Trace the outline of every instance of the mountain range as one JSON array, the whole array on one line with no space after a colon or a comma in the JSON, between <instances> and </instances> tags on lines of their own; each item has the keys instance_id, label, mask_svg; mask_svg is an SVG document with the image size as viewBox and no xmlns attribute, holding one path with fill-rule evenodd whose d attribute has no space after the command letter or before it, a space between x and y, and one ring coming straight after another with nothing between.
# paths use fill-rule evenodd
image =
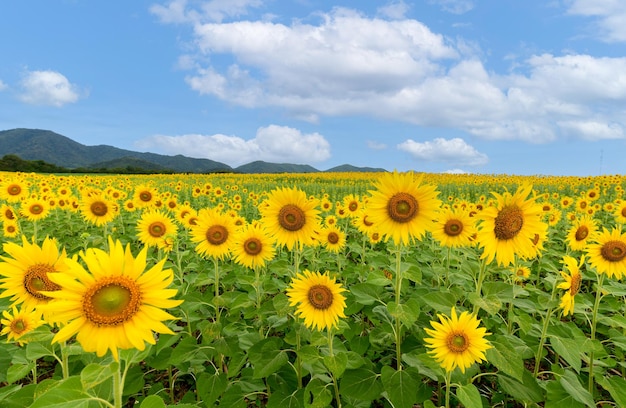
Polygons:
<instances>
[{"instance_id":1,"label":"mountain range","mask_svg":"<svg viewBox=\"0 0 626 408\"><path fill-rule=\"evenodd\" d=\"M191 158L181 155L173 156L127 150L107 145L86 146L67 137L48 130L20 128L0 131L0 156L9 155L15 155L24 160L40 160L69 169L83 168L90 169L109 169L131 167L157 171L184 173L213 173L218 172L251 173L312 173L321 171L309 165L282 163L270 163L262 161L255 161L234 168L226 164L208 159ZM381 168L357 167L347 164L325 170L325 172L381 172L386 170Z\"/></svg>"}]
</instances>

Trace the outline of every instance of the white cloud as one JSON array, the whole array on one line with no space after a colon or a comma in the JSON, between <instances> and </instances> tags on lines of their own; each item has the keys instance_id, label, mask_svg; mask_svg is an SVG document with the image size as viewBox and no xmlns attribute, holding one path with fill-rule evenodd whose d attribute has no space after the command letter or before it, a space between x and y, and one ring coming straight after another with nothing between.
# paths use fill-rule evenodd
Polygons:
<instances>
[{"instance_id":1,"label":"white cloud","mask_svg":"<svg viewBox=\"0 0 626 408\"><path fill-rule=\"evenodd\" d=\"M167 5L155 4L150 7L150 11L159 18L162 23L199 23L204 21L221 22L228 18L235 17L239 17L247 14L250 8L259 7L263 5L262 0L214 0L202 2L197 10L189 8L187 0L171 0Z\"/></svg>"},{"instance_id":2,"label":"white cloud","mask_svg":"<svg viewBox=\"0 0 626 408\"><path fill-rule=\"evenodd\" d=\"M595 24L590 28L593 35L607 42L621 42L626 41L626 26L623 21L626 21L626 2L619 0L573 0L567 10L568 14L574 15L578 15L595 18Z\"/></svg>"},{"instance_id":3,"label":"white cloud","mask_svg":"<svg viewBox=\"0 0 626 408\"><path fill-rule=\"evenodd\" d=\"M395 1L388 4L384 6L379 7L377 10L377 14L383 17L386 17L392 19L403 19L410 8L404 1L400 0L401 1Z\"/></svg>"},{"instance_id":4,"label":"white cloud","mask_svg":"<svg viewBox=\"0 0 626 408\"><path fill-rule=\"evenodd\" d=\"M474 7L474 2L471 0L431 0L431 2L439 5L444 11L449 12L453 14L463 14L473 9Z\"/></svg>"},{"instance_id":5,"label":"white cloud","mask_svg":"<svg viewBox=\"0 0 626 408\"><path fill-rule=\"evenodd\" d=\"M387 148L387 145L384 143L379 142L370 140L369 139L366 143L368 148L374 150L383 150Z\"/></svg>"},{"instance_id":6,"label":"white cloud","mask_svg":"<svg viewBox=\"0 0 626 408\"><path fill-rule=\"evenodd\" d=\"M397 145L397 148L408 153L413 157L420 160L432 162L440 162L451 163L457 165L464 165L475 166L487 164L488 160L487 155L479 152L473 147L460 138L447 139L441 138L436 138L431 141L427 141L422 143L409 139Z\"/></svg>"},{"instance_id":7,"label":"white cloud","mask_svg":"<svg viewBox=\"0 0 626 408\"><path fill-rule=\"evenodd\" d=\"M8 88L8 84L7 86L1 79L0 82L0 91L2 91Z\"/></svg>"},{"instance_id":8,"label":"white cloud","mask_svg":"<svg viewBox=\"0 0 626 408\"><path fill-rule=\"evenodd\" d=\"M60 107L66 104L77 102L80 96L76 85L70 83L68 79L60 73L55 71L46 70L44 71L27 71L20 83L22 89L19 98L22 102L38 105L46 105Z\"/></svg>"},{"instance_id":9,"label":"white cloud","mask_svg":"<svg viewBox=\"0 0 626 408\"><path fill-rule=\"evenodd\" d=\"M139 148L149 150L156 150L169 155L181 154L190 157L211 159L215 161L222 162L234 167L258 160L277 163L286 163L311 164L323 161L330 157L330 145L326 139L318 133L303 134L300 130L286 126L270 125L258 129L254 138L247 140L237 136L231 136L220 134L209 135L191 134L177 136L155 135L138 141L134 144Z\"/></svg>"}]
</instances>

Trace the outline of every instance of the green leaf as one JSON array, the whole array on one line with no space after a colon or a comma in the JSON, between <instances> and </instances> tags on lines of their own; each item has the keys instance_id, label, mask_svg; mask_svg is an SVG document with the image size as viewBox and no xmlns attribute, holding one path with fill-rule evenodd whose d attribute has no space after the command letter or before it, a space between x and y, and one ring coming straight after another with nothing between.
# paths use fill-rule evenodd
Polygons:
<instances>
[{"instance_id":1,"label":"green leaf","mask_svg":"<svg viewBox=\"0 0 626 408\"><path fill-rule=\"evenodd\" d=\"M346 371L343 376L340 383L340 388L341 394L351 398L370 401L378 398L383 390L382 382L378 379L379 375L369 369L361 368L359 369Z\"/></svg>"},{"instance_id":2,"label":"green leaf","mask_svg":"<svg viewBox=\"0 0 626 408\"><path fill-rule=\"evenodd\" d=\"M593 398L589 391L583 387L575 373L569 370L566 370L560 380L560 382L563 387L575 400L584 404L591 408L595 408L595 403Z\"/></svg>"},{"instance_id":3,"label":"green leaf","mask_svg":"<svg viewBox=\"0 0 626 408\"><path fill-rule=\"evenodd\" d=\"M498 374L498 381L503 391L515 398L518 401L530 403L537 403L544 400L544 398L542 389L530 372L525 370L522 381L521 382L504 374Z\"/></svg>"},{"instance_id":4,"label":"green leaf","mask_svg":"<svg viewBox=\"0 0 626 408\"><path fill-rule=\"evenodd\" d=\"M519 381L522 381L522 377L525 370L523 361L519 354L516 351L513 344L504 336L495 336L490 342L493 347L490 349L486 350L486 357L489 362L497 367L501 371L509 375Z\"/></svg>"},{"instance_id":5,"label":"green leaf","mask_svg":"<svg viewBox=\"0 0 626 408\"><path fill-rule=\"evenodd\" d=\"M419 316L420 311L420 307L419 303L417 299L409 299L406 303L402 303L398 304L394 302L390 302L387 306L389 313L395 318L400 320L406 327L410 327L414 323L416 322Z\"/></svg>"},{"instance_id":6,"label":"green leaf","mask_svg":"<svg viewBox=\"0 0 626 408\"><path fill-rule=\"evenodd\" d=\"M371 305L377 302L384 289L384 287L374 285L370 283L358 283L350 286L350 292L354 297L355 301L363 305Z\"/></svg>"},{"instance_id":7,"label":"green leaf","mask_svg":"<svg viewBox=\"0 0 626 408\"><path fill-rule=\"evenodd\" d=\"M26 358L30 360L36 360L42 357L47 356L51 356L55 355L54 350L54 346L50 343L46 343L35 342L26 344Z\"/></svg>"},{"instance_id":8,"label":"green leaf","mask_svg":"<svg viewBox=\"0 0 626 408\"><path fill-rule=\"evenodd\" d=\"M65 408L69 407L76 408L88 407L93 397L83 391L81 381L79 377L75 376L61 381L50 383L52 386L46 389L42 394L36 395L33 403L29 408Z\"/></svg>"},{"instance_id":9,"label":"green leaf","mask_svg":"<svg viewBox=\"0 0 626 408\"><path fill-rule=\"evenodd\" d=\"M384 366L381 371L381 379L389 401L395 408L412 408L417 399L417 393L420 383L412 377L410 373L405 370L396 371L396 370L389 366Z\"/></svg>"},{"instance_id":10,"label":"green leaf","mask_svg":"<svg viewBox=\"0 0 626 408\"><path fill-rule=\"evenodd\" d=\"M344 352L340 352L330 356L324 356L323 360L324 364L336 379L340 378L344 372L346 368L348 361L348 355Z\"/></svg>"},{"instance_id":11,"label":"green leaf","mask_svg":"<svg viewBox=\"0 0 626 408\"><path fill-rule=\"evenodd\" d=\"M305 390L300 389L290 394L285 394L281 392L273 392L267 403L266 408L300 408L304 406L303 403Z\"/></svg>"},{"instance_id":12,"label":"green leaf","mask_svg":"<svg viewBox=\"0 0 626 408\"><path fill-rule=\"evenodd\" d=\"M613 399L617 404L617 406L626 407L626 380L620 376L612 376L608 377L599 377L595 379L603 388L609 392Z\"/></svg>"},{"instance_id":13,"label":"green leaf","mask_svg":"<svg viewBox=\"0 0 626 408\"><path fill-rule=\"evenodd\" d=\"M315 378L309 382L305 388L305 394L304 399L305 403L305 407L310 408L327 408L330 404L333 399L330 389L326 384L322 383L319 378Z\"/></svg>"},{"instance_id":14,"label":"green leaf","mask_svg":"<svg viewBox=\"0 0 626 408\"><path fill-rule=\"evenodd\" d=\"M266 377L275 372L281 367L288 362L289 359L286 351L280 350L281 340L277 338L274 337L263 340L251 347L248 352L250 360L254 366L253 378L257 379Z\"/></svg>"},{"instance_id":15,"label":"green leaf","mask_svg":"<svg viewBox=\"0 0 626 408\"><path fill-rule=\"evenodd\" d=\"M456 297L452 293L448 292L437 291L433 291L425 294L419 298L424 302L424 303L432 308L437 312L444 313L449 316L452 306L456 305Z\"/></svg>"},{"instance_id":16,"label":"green leaf","mask_svg":"<svg viewBox=\"0 0 626 408\"><path fill-rule=\"evenodd\" d=\"M206 372L202 372L197 376L196 385L198 394L205 403L210 406L216 402L221 394L226 390L228 383L227 377L225 373L217 373L212 375Z\"/></svg>"},{"instance_id":17,"label":"green leaf","mask_svg":"<svg viewBox=\"0 0 626 408\"><path fill-rule=\"evenodd\" d=\"M160 396L154 395L150 395L144 399L140 405L140 408L165 408L166 406L165 402L163 400Z\"/></svg>"},{"instance_id":18,"label":"green leaf","mask_svg":"<svg viewBox=\"0 0 626 408\"><path fill-rule=\"evenodd\" d=\"M35 362L32 361L26 364L13 364L8 368L7 373L7 382L10 384L20 380L30 374L32 370L35 366Z\"/></svg>"},{"instance_id":19,"label":"green leaf","mask_svg":"<svg viewBox=\"0 0 626 408\"><path fill-rule=\"evenodd\" d=\"M550 343L555 352L557 352L576 372L580 372L582 365L582 360L581 355L585 353L581 348L582 342L575 340L566 338L554 337L550 337Z\"/></svg>"},{"instance_id":20,"label":"green leaf","mask_svg":"<svg viewBox=\"0 0 626 408\"><path fill-rule=\"evenodd\" d=\"M475 293L469 293L468 296L468 300L474 305L479 307L487 312L491 315L496 314L502 307L502 302L497 296L493 295L478 295Z\"/></svg>"},{"instance_id":21,"label":"green leaf","mask_svg":"<svg viewBox=\"0 0 626 408\"><path fill-rule=\"evenodd\" d=\"M117 365L120 364L115 362L107 365L103 365L96 363L91 363L84 367L80 374L80 377L83 389L87 390L92 388L101 383L112 377L117 370Z\"/></svg>"},{"instance_id":22,"label":"green leaf","mask_svg":"<svg viewBox=\"0 0 626 408\"><path fill-rule=\"evenodd\" d=\"M585 406L579 402L570 395L564 388L559 381L549 381L546 386L547 393L547 397L544 408L561 408L565 407L570 408L581 408Z\"/></svg>"},{"instance_id":23,"label":"green leaf","mask_svg":"<svg viewBox=\"0 0 626 408\"><path fill-rule=\"evenodd\" d=\"M471 383L463 385L457 387L456 392L456 396L463 405L467 408L482 408L482 404L480 395L477 388Z\"/></svg>"}]
</instances>

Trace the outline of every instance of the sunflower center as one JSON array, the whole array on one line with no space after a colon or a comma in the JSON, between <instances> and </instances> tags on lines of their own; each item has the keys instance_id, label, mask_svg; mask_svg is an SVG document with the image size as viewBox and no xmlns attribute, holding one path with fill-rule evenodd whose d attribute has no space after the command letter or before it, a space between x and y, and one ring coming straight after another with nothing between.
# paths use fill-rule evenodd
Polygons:
<instances>
[{"instance_id":1,"label":"sunflower center","mask_svg":"<svg viewBox=\"0 0 626 408\"><path fill-rule=\"evenodd\" d=\"M15 216L12 210L8 209L5 212L5 218L9 220L11 220L15 219Z\"/></svg>"},{"instance_id":2,"label":"sunflower center","mask_svg":"<svg viewBox=\"0 0 626 408\"><path fill-rule=\"evenodd\" d=\"M61 289L58 285L50 281L47 274L56 272L52 266L48 264L36 264L28 267L25 273L23 282L25 290L32 296L40 300L47 300L51 298L39 293L41 291L55 291Z\"/></svg>"},{"instance_id":3,"label":"sunflower center","mask_svg":"<svg viewBox=\"0 0 626 408\"><path fill-rule=\"evenodd\" d=\"M339 235L335 232L330 232L327 237L327 241L331 244L337 244L339 241Z\"/></svg>"},{"instance_id":4,"label":"sunflower center","mask_svg":"<svg viewBox=\"0 0 626 408\"><path fill-rule=\"evenodd\" d=\"M626 217L626 207L623 207L621 211L621 215L624 217Z\"/></svg>"},{"instance_id":5,"label":"sunflower center","mask_svg":"<svg viewBox=\"0 0 626 408\"><path fill-rule=\"evenodd\" d=\"M87 291L83 297L83 311L87 320L98 326L113 326L121 324L128 320L138 311L141 304L141 294L135 282L125 276L106 277L95 284Z\"/></svg>"},{"instance_id":6,"label":"sunflower center","mask_svg":"<svg viewBox=\"0 0 626 408\"><path fill-rule=\"evenodd\" d=\"M494 222L494 232L497 239L502 240L508 240L514 238L522 228L524 221L523 214L520 208L514 205L505 207L501 210L499 212Z\"/></svg>"},{"instance_id":7,"label":"sunflower center","mask_svg":"<svg viewBox=\"0 0 626 408\"><path fill-rule=\"evenodd\" d=\"M610 262L618 262L626 257L626 244L623 242L615 240L606 242L601 249L601 254L604 259Z\"/></svg>"},{"instance_id":8,"label":"sunflower center","mask_svg":"<svg viewBox=\"0 0 626 408\"><path fill-rule=\"evenodd\" d=\"M409 222L419 214L419 203L413 195L402 192L396 194L390 198L387 204L387 211L390 218L399 223L405 223Z\"/></svg>"},{"instance_id":9,"label":"sunflower center","mask_svg":"<svg viewBox=\"0 0 626 408\"><path fill-rule=\"evenodd\" d=\"M576 231L575 236L576 241L582 241L586 239L589 233L588 227L583 225L584 226L580 226Z\"/></svg>"},{"instance_id":10,"label":"sunflower center","mask_svg":"<svg viewBox=\"0 0 626 408\"><path fill-rule=\"evenodd\" d=\"M333 295L331 291L327 286L321 285L314 285L309 289L308 294L308 298L309 302L315 309L320 310L325 310L329 308L333 303Z\"/></svg>"},{"instance_id":11,"label":"sunflower center","mask_svg":"<svg viewBox=\"0 0 626 408\"><path fill-rule=\"evenodd\" d=\"M152 200L152 195L150 192L146 191L142 191L139 195L139 199L144 202L148 202Z\"/></svg>"},{"instance_id":12,"label":"sunflower center","mask_svg":"<svg viewBox=\"0 0 626 408\"><path fill-rule=\"evenodd\" d=\"M456 236L462 233L463 229L463 224L460 220L452 219L448 220L444 226L444 233L448 236Z\"/></svg>"},{"instance_id":13,"label":"sunflower center","mask_svg":"<svg viewBox=\"0 0 626 408\"><path fill-rule=\"evenodd\" d=\"M18 195L20 194L22 190L21 186L20 186L16 184L11 184L7 189L7 193L8 191L9 195Z\"/></svg>"},{"instance_id":14,"label":"sunflower center","mask_svg":"<svg viewBox=\"0 0 626 408\"><path fill-rule=\"evenodd\" d=\"M29 208L29 212L34 215L38 215L42 213L44 209L42 205L38 204L32 204Z\"/></svg>"},{"instance_id":15,"label":"sunflower center","mask_svg":"<svg viewBox=\"0 0 626 408\"><path fill-rule=\"evenodd\" d=\"M351 203L350 201L348 208L351 212L355 212L358 208L358 203L353 201Z\"/></svg>"},{"instance_id":16,"label":"sunflower center","mask_svg":"<svg viewBox=\"0 0 626 408\"><path fill-rule=\"evenodd\" d=\"M289 231L298 231L305 225L306 219L304 211L296 205L289 204L282 207L279 212L278 216L278 220L281 227Z\"/></svg>"},{"instance_id":17,"label":"sunflower center","mask_svg":"<svg viewBox=\"0 0 626 408\"><path fill-rule=\"evenodd\" d=\"M107 206L104 202L100 201L96 201L91 204L90 209L91 213L96 216L101 217L106 215L108 211L108 207Z\"/></svg>"},{"instance_id":18,"label":"sunflower center","mask_svg":"<svg viewBox=\"0 0 626 408\"><path fill-rule=\"evenodd\" d=\"M256 238L250 238L245 241L243 246L246 253L247 254L252 256L257 255L262 251L262 244L260 240Z\"/></svg>"},{"instance_id":19,"label":"sunflower center","mask_svg":"<svg viewBox=\"0 0 626 408\"><path fill-rule=\"evenodd\" d=\"M576 274L572 274L571 279L570 289L569 291L571 296L575 296L579 291L581 286L582 276L580 273L574 273Z\"/></svg>"},{"instance_id":20,"label":"sunflower center","mask_svg":"<svg viewBox=\"0 0 626 408\"><path fill-rule=\"evenodd\" d=\"M18 318L18 319L13 320L10 325L11 332L15 334L20 335L27 330L28 326L26 322L22 319Z\"/></svg>"},{"instance_id":21,"label":"sunflower center","mask_svg":"<svg viewBox=\"0 0 626 408\"><path fill-rule=\"evenodd\" d=\"M157 221L152 223L151 223L148 228L148 232L152 237L159 238L163 236L166 232L166 227L163 222Z\"/></svg>"},{"instance_id":22,"label":"sunflower center","mask_svg":"<svg viewBox=\"0 0 626 408\"><path fill-rule=\"evenodd\" d=\"M363 224L367 227L370 227L374 224L368 220L368 216L366 215L364 215L362 220Z\"/></svg>"},{"instance_id":23,"label":"sunflower center","mask_svg":"<svg viewBox=\"0 0 626 408\"><path fill-rule=\"evenodd\" d=\"M220 225L213 225L209 227L206 233L206 238L209 243L213 245L221 245L227 240L228 236L228 230L224 226Z\"/></svg>"},{"instance_id":24,"label":"sunflower center","mask_svg":"<svg viewBox=\"0 0 626 408\"><path fill-rule=\"evenodd\" d=\"M455 353L461 353L469 348L469 340L466 334L462 332L454 332L449 335L447 339L447 345L449 350Z\"/></svg>"}]
</instances>

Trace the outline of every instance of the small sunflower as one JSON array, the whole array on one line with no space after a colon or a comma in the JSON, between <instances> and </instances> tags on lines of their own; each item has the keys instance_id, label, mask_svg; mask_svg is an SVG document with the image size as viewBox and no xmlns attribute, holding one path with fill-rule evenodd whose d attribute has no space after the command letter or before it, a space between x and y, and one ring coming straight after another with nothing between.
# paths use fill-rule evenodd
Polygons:
<instances>
[{"instance_id":1,"label":"small sunflower","mask_svg":"<svg viewBox=\"0 0 626 408\"><path fill-rule=\"evenodd\" d=\"M486 360L484 352L492 347L484 337L489 334L484 327L478 327L481 321L467 311L462 312L460 316L456 315L455 307L452 308L450 317L439 314L439 322L431 321L432 329L428 328L424 329L430 337L424 338L428 351L446 372L452 371L458 366L463 373L473 364Z\"/></svg>"},{"instance_id":2,"label":"small sunflower","mask_svg":"<svg viewBox=\"0 0 626 408\"><path fill-rule=\"evenodd\" d=\"M16 178L10 178L0 184L0 197L10 203L15 203L19 202L28 197L29 193L29 183L24 180L20 180Z\"/></svg>"},{"instance_id":3,"label":"small sunflower","mask_svg":"<svg viewBox=\"0 0 626 408\"><path fill-rule=\"evenodd\" d=\"M273 241L265 231L262 225L258 223L249 224L237 230L234 237L232 245L232 253L234 261L239 264L251 269L255 269L263 266L275 256L275 251Z\"/></svg>"},{"instance_id":4,"label":"small sunflower","mask_svg":"<svg viewBox=\"0 0 626 408\"><path fill-rule=\"evenodd\" d=\"M442 209L438 215L436 223L431 232L432 236L444 247L467 247L473 245L473 236L476 234L475 219L468 214L465 210Z\"/></svg>"},{"instance_id":5,"label":"small sunflower","mask_svg":"<svg viewBox=\"0 0 626 408\"><path fill-rule=\"evenodd\" d=\"M29 221L37 221L43 219L49 215L50 211L50 206L46 200L42 198L38 197L30 197L25 199L21 202L20 209L20 215Z\"/></svg>"},{"instance_id":6,"label":"small sunflower","mask_svg":"<svg viewBox=\"0 0 626 408\"><path fill-rule=\"evenodd\" d=\"M568 272L560 271L560 273L565 282L560 283L557 287L566 291L561 298L560 304L560 308L563 309L563 315L574 314L575 296L579 291L581 286L582 278L580 271L580 269L584 263L584 255L577 264L576 259L570 256L564 256L563 261Z\"/></svg>"},{"instance_id":7,"label":"small sunflower","mask_svg":"<svg viewBox=\"0 0 626 408\"><path fill-rule=\"evenodd\" d=\"M525 280L529 278L531 273L530 268L527 266L518 266L515 268L513 268L514 279L516 282L520 282Z\"/></svg>"},{"instance_id":8,"label":"small sunflower","mask_svg":"<svg viewBox=\"0 0 626 408\"><path fill-rule=\"evenodd\" d=\"M63 274L54 274L51 278L61 290L45 293L54 299L46 305L46 310L60 322L64 323L52 340L53 343L66 341L74 335L85 351L94 352L101 358L109 349L117 362L119 349L145 349L145 343L156 344L154 333L174 334L162 321L176 319L164 310L178 306L183 300L170 299L177 294L177 289L167 289L173 280L172 269L163 269L166 258L146 270L147 247L144 247L134 258L129 245L124 248L121 242L109 238L109 252L91 247L80 255L87 267L87 270L78 262L78 258L67 259L68 271Z\"/></svg>"},{"instance_id":9,"label":"small sunflower","mask_svg":"<svg viewBox=\"0 0 626 408\"><path fill-rule=\"evenodd\" d=\"M322 244L328 251L336 253L340 252L345 247L346 243L346 233L338 228L337 226L332 226L328 227L324 227L319 231Z\"/></svg>"},{"instance_id":10,"label":"small sunflower","mask_svg":"<svg viewBox=\"0 0 626 408\"><path fill-rule=\"evenodd\" d=\"M4 237L9 238L13 238L17 236L20 232L19 224L16 222L9 222L5 221L3 224L3 233Z\"/></svg>"},{"instance_id":11,"label":"small sunflower","mask_svg":"<svg viewBox=\"0 0 626 408\"><path fill-rule=\"evenodd\" d=\"M421 240L424 233L432 228L432 220L436 218L437 212L442 203L437 197L439 193L433 185L422 184L422 175L416 177L413 172L401 173L395 171L391 173L386 173L378 179L375 185L376 190L370 192L371 196L367 205L371 220L376 226L378 231L384 234L385 241L392 239L398 245L402 244L408 245L415 239Z\"/></svg>"},{"instance_id":12,"label":"small sunflower","mask_svg":"<svg viewBox=\"0 0 626 408\"><path fill-rule=\"evenodd\" d=\"M598 230L598 221L591 216L585 214L575 220L569 229L566 235L566 241L571 249L575 251L583 250L591 240L594 234L596 234Z\"/></svg>"},{"instance_id":13,"label":"small sunflower","mask_svg":"<svg viewBox=\"0 0 626 408\"><path fill-rule=\"evenodd\" d=\"M41 313L30 308L22 307L20 311L16 306L12 306L11 311L4 310L2 314L3 317L0 321L0 323L3 327L0 335L7 335L7 341L13 341L17 343L21 346L28 341L23 337L44 323L44 322L41 318Z\"/></svg>"},{"instance_id":14,"label":"small sunflower","mask_svg":"<svg viewBox=\"0 0 626 408\"><path fill-rule=\"evenodd\" d=\"M169 216L158 210L148 210L143 213L137 223L138 237L140 241L149 246L158 248L168 252L172 249L171 240L177 233L177 226Z\"/></svg>"},{"instance_id":15,"label":"small sunflower","mask_svg":"<svg viewBox=\"0 0 626 408\"><path fill-rule=\"evenodd\" d=\"M266 201L261 205L260 210L262 218L261 221L266 227L269 234L274 237L278 246L285 246L290 250L296 246L313 245L315 231L319 229L320 219L319 220L318 200L307 197L306 193L296 188L279 188L270 192Z\"/></svg>"},{"instance_id":16,"label":"small sunflower","mask_svg":"<svg viewBox=\"0 0 626 408\"><path fill-rule=\"evenodd\" d=\"M342 206L346 209L348 216L352 216L356 215L363 205L359 197L353 194L349 194L343 198Z\"/></svg>"},{"instance_id":17,"label":"small sunflower","mask_svg":"<svg viewBox=\"0 0 626 408\"><path fill-rule=\"evenodd\" d=\"M287 295L291 306L297 306L296 314L304 319L304 323L307 327L318 330L329 329L337 326L340 317L345 317L344 310L346 306L344 293L345 289L326 273L322 274L305 270L293 279L290 286L287 290Z\"/></svg>"},{"instance_id":18,"label":"small sunflower","mask_svg":"<svg viewBox=\"0 0 626 408\"><path fill-rule=\"evenodd\" d=\"M5 222L17 222L18 216L18 215L15 209L11 206L7 204L2 204L0 207L0 221Z\"/></svg>"},{"instance_id":19,"label":"small sunflower","mask_svg":"<svg viewBox=\"0 0 626 408\"><path fill-rule=\"evenodd\" d=\"M102 226L109 223L114 220L119 213L119 207L116 202L110 199L104 194L91 192L93 193L84 195L81 199L80 204L80 212L83 218L88 222L97 226Z\"/></svg>"},{"instance_id":20,"label":"small sunflower","mask_svg":"<svg viewBox=\"0 0 626 408\"><path fill-rule=\"evenodd\" d=\"M524 259L536 257L541 249L543 240L547 235L548 225L541 220L543 213L540 205L535 202L537 197L528 198L532 191L532 185L525 185L519 187L514 194L507 192L503 194L493 193L497 201L496 205L485 208L479 215L480 223L477 238L480 247L484 248L480 259L486 258L488 264L495 259L500 266L507 266L514 263L516 255Z\"/></svg>"},{"instance_id":21,"label":"small sunflower","mask_svg":"<svg viewBox=\"0 0 626 408\"><path fill-rule=\"evenodd\" d=\"M215 259L222 259L226 257L230 254L230 249L233 241L234 233L236 229L233 218L214 209L203 209L199 211L197 223L191 227L191 241L196 243L196 252L202 256L209 257Z\"/></svg>"},{"instance_id":22,"label":"small sunflower","mask_svg":"<svg viewBox=\"0 0 626 408\"><path fill-rule=\"evenodd\" d=\"M604 227L602 232L595 235L595 239L586 248L586 252L589 258L590 265L599 273L603 273L611 277L615 276L619 280L626 272L626 234L622 233L620 229L614 228L610 231Z\"/></svg>"},{"instance_id":23,"label":"small sunflower","mask_svg":"<svg viewBox=\"0 0 626 408\"><path fill-rule=\"evenodd\" d=\"M41 292L56 291L60 287L51 280L51 276L67 270L65 262L66 258L66 250L59 250L56 239L46 237L40 247L35 243L29 243L25 236L22 236L22 245L10 242L4 244L3 249L8 256L0 256L0 290L2 290L0 297L10 297L12 304L16 306L22 304L25 309L35 309L49 302L50 297Z\"/></svg>"},{"instance_id":24,"label":"small sunflower","mask_svg":"<svg viewBox=\"0 0 626 408\"><path fill-rule=\"evenodd\" d=\"M151 186L145 184L141 184L136 186L134 190L132 201L136 208L144 208L153 206L160 197L157 189Z\"/></svg>"}]
</instances>

